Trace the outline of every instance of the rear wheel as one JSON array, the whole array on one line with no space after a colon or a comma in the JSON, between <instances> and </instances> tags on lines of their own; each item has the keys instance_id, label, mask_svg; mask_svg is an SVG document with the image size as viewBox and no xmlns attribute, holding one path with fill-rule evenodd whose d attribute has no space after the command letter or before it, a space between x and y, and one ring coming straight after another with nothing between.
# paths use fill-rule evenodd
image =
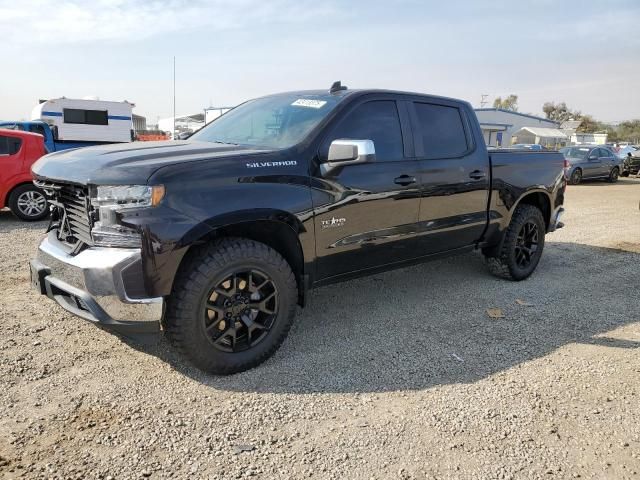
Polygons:
<instances>
[{"instance_id":1,"label":"rear wheel","mask_svg":"<svg viewBox=\"0 0 640 480\"><path fill-rule=\"evenodd\" d=\"M611 171L610 174L609 179L608 177L609 182L614 183L618 181L619 175L619 169L618 167L614 167Z\"/></svg>"},{"instance_id":2,"label":"rear wheel","mask_svg":"<svg viewBox=\"0 0 640 480\"><path fill-rule=\"evenodd\" d=\"M501 244L495 254L485 256L486 262L491 273L496 276L517 281L522 280L531 275L538 265L544 247L545 235L545 223L541 211L533 205L521 205L516 208L511 221L505 233Z\"/></svg>"},{"instance_id":3,"label":"rear wheel","mask_svg":"<svg viewBox=\"0 0 640 480\"><path fill-rule=\"evenodd\" d=\"M570 178L570 184L575 185L579 184L582 180L582 173L581 169L577 168L572 174Z\"/></svg>"},{"instance_id":4,"label":"rear wheel","mask_svg":"<svg viewBox=\"0 0 640 480\"><path fill-rule=\"evenodd\" d=\"M31 184L23 184L14 189L9 198L8 205L13 214L20 219L26 221L34 221L41 220L48 216L49 212L49 204L43 191Z\"/></svg>"},{"instance_id":5,"label":"rear wheel","mask_svg":"<svg viewBox=\"0 0 640 480\"><path fill-rule=\"evenodd\" d=\"M175 282L174 290L167 302L165 325L167 335L172 344L196 366L205 371L216 374L231 374L249 369L263 362L275 352L286 337L294 319L297 297L297 284L291 268L281 255L266 245L252 240L236 238L226 238L209 245L191 255Z\"/></svg>"}]
</instances>

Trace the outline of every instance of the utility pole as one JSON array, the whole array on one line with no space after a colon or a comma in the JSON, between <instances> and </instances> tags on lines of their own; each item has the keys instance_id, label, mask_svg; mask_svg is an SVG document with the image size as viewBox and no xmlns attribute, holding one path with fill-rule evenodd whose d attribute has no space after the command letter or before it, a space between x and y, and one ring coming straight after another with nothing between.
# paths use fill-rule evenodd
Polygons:
<instances>
[{"instance_id":1,"label":"utility pole","mask_svg":"<svg viewBox=\"0 0 640 480\"><path fill-rule=\"evenodd\" d=\"M173 137L172 135L173 140L176 140L176 59L174 54L173 61Z\"/></svg>"},{"instance_id":2,"label":"utility pole","mask_svg":"<svg viewBox=\"0 0 640 480\"><path fill-rule=\"evenodd\" d=\"M487 100L488 94L481 94L481 98L480 107L483 108L488 104Z\"/></svg>"}]
</instances>

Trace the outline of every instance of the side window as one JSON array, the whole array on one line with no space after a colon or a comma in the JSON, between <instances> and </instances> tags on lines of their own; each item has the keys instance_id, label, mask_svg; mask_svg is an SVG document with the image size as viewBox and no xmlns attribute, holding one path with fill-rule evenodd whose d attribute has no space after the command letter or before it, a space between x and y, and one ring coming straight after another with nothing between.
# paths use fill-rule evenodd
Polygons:
<instances>
[{"instance_id":1,"label":"side window","mask_svg":"<svg viewBox=\"0 0 640 480\"><path fill-rule=\"evenodd\" d=\"M404 151L400 121L395 101L384 100L382 101L371 101L360 105L346 116L333 130L326 144L327 151L330 142L336 139L373 140L375 148L377 161L395 161L404 159Z\"/></svg>"},{"instance_id":2,"label":"side window","mask_svg":"<svg viewBox=\"0 0 640 480\"><path fill-rule=\"evenodd\" d=\"M42 135L46 139L44 127L41 125L36 124L32 124L31 126L31 130L34 134L35 133Z\"/></svg>"},{"instance_id":3,"label":"side window","mask_svg":"<svg viewBox=\"0 0 640 480\"><path fill-rule=\"evenodd\" d=\"M99 125L108 125L108 112L99 110L68 109L63 109L64 123Z\"/></svg>"},{"instance_id":4,"label":"side window","mask_svg":"<svg viewBox=\"0 0 640 480\"><path fill-rule=\"evenodd\" d=\"M461 114L458 108L454 107L418 102L414 103L419 125L418 127L422 137L424 151L426 158L443 158L460 156L468 150L468 145Z\"/></svg>"},{"instance_id":5,"label":"side window","mask_svg":"<svg viewBox=\"0 0 640 480\"><path fill-rule=\"evenodd\" d=\"M605 149L601 148L597 149L597 156L600 158L608 157L608 153Z\"/></svg>"},{"instance_id":6,"label":"side window","mask_svg":"<svg viewBox=\"0 0 640 480\"><path fill-rule=\"evenodd\" d=\"M13 155L19 152L22 143L21 139L12 137L2 136L0 134L0 155Z\"/></svg>"}]
</instances>

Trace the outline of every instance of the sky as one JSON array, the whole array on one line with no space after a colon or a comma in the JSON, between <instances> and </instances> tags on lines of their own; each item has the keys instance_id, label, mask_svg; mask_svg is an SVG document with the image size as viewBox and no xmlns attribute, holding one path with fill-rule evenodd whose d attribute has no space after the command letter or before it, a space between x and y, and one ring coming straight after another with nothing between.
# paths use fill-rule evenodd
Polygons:
<instances>
[{"instance_id":1,"label":"sky","mask_svg":"<svg viewBox=\"0 0 640 480\"><path fill-rule=\"evenodd\" d=\"M173 57L176 56L176 102L178 115L197 113L209 106L232 106L256 96L290 90L328 88L335 79L352 88L383 88L423 92L465 99L478 108L483 93L491 104L496 96L519 95L519 111L541 115L544 101L562 102L607 123L640 117L640 0L429 1L247 0L91 0L0 0L0 36L4 54L0 74L0 119L29 119L32 108L43 98L96 96L103 100L127 100L136 104L135 113L146 116L149 124L173 114Z\"/></svg>"}]
</instances>

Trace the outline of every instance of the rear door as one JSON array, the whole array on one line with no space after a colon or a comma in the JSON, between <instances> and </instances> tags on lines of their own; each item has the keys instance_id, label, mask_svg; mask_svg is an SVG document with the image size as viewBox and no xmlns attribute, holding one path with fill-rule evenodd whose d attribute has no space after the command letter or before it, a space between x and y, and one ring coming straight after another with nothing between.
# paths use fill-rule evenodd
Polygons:
<instances>
[{"instance_id":1,"label":"rear door","mask_svg":"<svg viewBox=\"0 0 640 480\"><path fill-rule=\"evenodd\" d=\"M611 171L618 163L618 159L612 151L607 148L602 147L598 150L600 150L601 154L600 158L602 163L602 175L609 175Z\"/></svg>"},{"instance_id":2,"label":"rear door","mask_svg":"<svg viewBox=\"0 0 640 480\"><path fill-rule=\"evenodd\" d=\"M428 100L417 99L412 102L411 115L416 155L420 165L420 177L422 188L419 217L419 227L422 254L431 254L472 245L481 237L486 226L490 176L489 158L486 150L476 143L483 140L473 138L471 121L462 105L456 102L442 99Z\"/></svg>"},{"instance_id":3,"label":"rear door","mask_svg":"<svg viewBox=\"0 0 640 480\"><path fill-rule=\"evenodd\" d=\"M318 280L326 278L390 264L413 258L418 254L411 241L418 216L420 187L418 177L418 162L410 156L413 150L407 113L402 104L389 95L375 95L356 100L328 129L328 133L322 141L318 155L321 161L326 158L330 143L336 139L372 140L375 148L375 161L361 164L345 165L323 176L318 170L312 174L312 191L315 221Z\"/></svg>"}]
</instances>

